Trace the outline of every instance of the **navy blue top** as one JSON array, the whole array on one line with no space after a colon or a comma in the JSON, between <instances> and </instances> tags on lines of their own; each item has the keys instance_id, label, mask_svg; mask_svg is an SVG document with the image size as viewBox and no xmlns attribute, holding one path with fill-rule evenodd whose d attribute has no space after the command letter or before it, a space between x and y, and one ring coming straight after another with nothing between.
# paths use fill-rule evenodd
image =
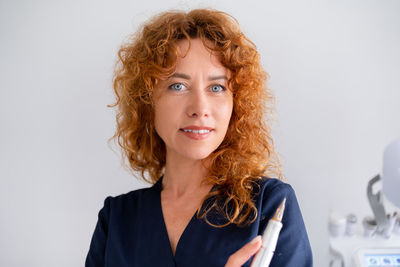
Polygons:
<instances>
[{"instance_id":1,"label":"navy blue top","mask_svg":"<svg viewBox=\"0 0 400 267\"><path fill-rule=\"evenodd\" d=\"M103 266L114 267L137 266L194 267L198 266L217 267L223 267L231 255L253 239L256 235L261 235L281 202L286 197L286 205L282 222L283 226L281 230L276 249L270 267L312 267L312 254L306 230L294 191L290 185L276 179L266 178L256 181L260 186L260 194L254 194L254 201L259 214L255 222L245 227L239 227L235 224L231 224L222 228L216 228L208 224L202 219L198 220L195 213L191 219L181 236L177 245L175 255L173 255L162 213L160 193L162 189L162 176L152 187L135 190L125 194L114 197L107 197L104 202L104 206L98 214L98 221L91 242L85 265L87 267L98 267ZM209 221L215 224L221 224L222 216L210 212L207 217ZM242 266L250 266L251 259Z\"/></svg>"}]
</instances>

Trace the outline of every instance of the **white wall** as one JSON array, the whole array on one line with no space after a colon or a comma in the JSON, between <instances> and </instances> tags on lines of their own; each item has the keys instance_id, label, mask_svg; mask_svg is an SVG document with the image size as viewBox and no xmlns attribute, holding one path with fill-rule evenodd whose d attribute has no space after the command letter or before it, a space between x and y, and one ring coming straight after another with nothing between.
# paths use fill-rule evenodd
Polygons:
<instances>
[{"instance_id":1,"label":"white wall","mask_svg":"<svg viewBox=\"0 0 400 267\"><path fill-rule=\"evenodd\" d=\"M9 1L0 1L0 209L0 266L82 266L86 255L97 218L97 213L107 195L117 195L146 185L137 181L126 171L121 168L119 156L108 147L106 141L114 132L114 112L105 106L113 102L111 83L113 65L118 47L126 36L154 13L172 8L214 7L231 13L239 20L243 29L259 48L265 68L271 75L270 84L277 96L278 123L275 128L275 138L282 157L286 177L296 190L312 245L316 266L327 266L327 218L329 208L345 213L353 211L363 216L370 212L365 195L366 182L381 169L382 153L385 145L400 135L399 117L400 113L400 0L354 1L221 1L217 3L186 1L44 1Z\"/></svg>"}]
</instances>

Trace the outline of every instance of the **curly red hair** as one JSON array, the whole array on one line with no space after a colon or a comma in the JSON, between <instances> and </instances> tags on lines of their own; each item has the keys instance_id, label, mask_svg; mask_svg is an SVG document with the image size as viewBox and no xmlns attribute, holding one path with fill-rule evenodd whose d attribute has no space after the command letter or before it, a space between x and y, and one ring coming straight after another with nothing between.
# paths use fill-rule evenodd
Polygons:
<instances>
[{"instance_id":1,"label":"curly red hair","mask_svg":"<svg viewBox=\"0 0 400 267\"><path fill-rule=\"evenodd\" d=\"M233 110L231 120L225 138L220 145L207 159L210 164L205 181L214 184L214 189L203 200L197 212L197 217L206 219L207 223L216 227L222 227L231 224L243 225L254 222L257 216L257 210L251 198L251 194L256 181L263 176L282 178L279 159L274 147L270 125L265 121L271 122L275 98L266 86L267 73L262 68L256 47L241 31L236 19L226 13L210 9L196 9L187 13L179 11L170 11L159 14L148 22L120 48L113 81L116 102L108 107L117 107L117 131L111 139L117 139L122 151L122 158L128 160L130 169L134 171L140 171L143 179L150 183L155 183L163 173L166 161L166 150L165 145L154 129L154 111L152 97L153 91L160 79L173 75L178 55L177 42L184 39L200 38L205 46L219 54L222 65L232 72L228 82L233 94ZM223 213L228 222L218 225L212 224L207 218L207 213L213 208ZM201 209L205 200L213 200L208 208ZM147 172L150 179L146 177Z\"/></svg>"}]
</instances>

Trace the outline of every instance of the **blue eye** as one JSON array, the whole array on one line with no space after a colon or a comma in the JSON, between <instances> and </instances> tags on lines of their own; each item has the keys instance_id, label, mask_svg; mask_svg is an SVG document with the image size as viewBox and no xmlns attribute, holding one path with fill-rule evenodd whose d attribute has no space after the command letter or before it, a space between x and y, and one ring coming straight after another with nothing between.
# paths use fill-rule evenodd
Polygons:
<instances>
[{"instance_id":1,"label":"blue eye","mask_svg":"<svg viewBox=\"0 0 400 267\"><path fill-rule=\"evenodd\" d=\"M226 90L224 86L220 85L214 85L211 87L211 91L214 92L220 92Z\"/></svg>"},{"instance_id":2,"label":"blue eye","mask_svg":"<svg viewBox=\"0 0 400 267\"><path fill-rule=\"evenodd\" d=\"M170 84L169 88L175 91L182 91L184 89L184 85L181 83L175 83L171 85Z\"/></svg>"}]
</instances>

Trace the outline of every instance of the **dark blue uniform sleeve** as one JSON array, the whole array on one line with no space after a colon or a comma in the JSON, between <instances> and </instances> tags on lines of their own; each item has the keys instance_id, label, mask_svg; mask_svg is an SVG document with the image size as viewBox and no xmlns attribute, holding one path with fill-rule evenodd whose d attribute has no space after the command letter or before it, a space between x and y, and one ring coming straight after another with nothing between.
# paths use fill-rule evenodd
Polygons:
<instances>
[{"instance_id":1,"label":"dark blue uniform sleeve","mask_svg":"<svg viewBox=\"0 0 400 267\"><path fill-rule=\"evenodd\" d=\"M104 202L104 207L100 210L98 215L98 219L92 239L85 263L85 267L96 267L105 266L105 251L108 231L109 215L110 201L111 197L107 197Z\"/></svg>"},{"instance_id":2,"label":"dark blue uniform sleeve","mask_svg":"<svg viewBox=\"0 0 400 267\"><path fill-rule=\"evenodd\" d=\"M280 233L276 249L270 265L270 267L309 267L313 266L312 253L306 230L298 203L293 188L288 184L282 183L269 190L265 190L263 198L263 205L260 224L260 234L261 236L268 223L269 219L273 217L276 210L284 198L286 197L286 202L284 214L282 221L283 226Z\"/></svg>"}]
</instances>

